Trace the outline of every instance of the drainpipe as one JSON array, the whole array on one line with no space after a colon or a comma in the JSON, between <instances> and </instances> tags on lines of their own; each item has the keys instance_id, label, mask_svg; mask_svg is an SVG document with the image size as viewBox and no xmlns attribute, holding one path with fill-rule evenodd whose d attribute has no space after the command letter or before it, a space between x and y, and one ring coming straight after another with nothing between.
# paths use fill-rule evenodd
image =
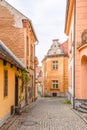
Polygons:
<instances>
[{"instance_id":1,"label":"drainpipe","mask_svg":"<svg viewBox=\"0 0 87 130\"><path fill-rule=\"evenodd\" d=\"M73 109L75 109L75 37L76 33L75 32L76 32L75 28L76 22L76 0L74 0L74 36L73 47Z\"/></svg>"}]
</instances>

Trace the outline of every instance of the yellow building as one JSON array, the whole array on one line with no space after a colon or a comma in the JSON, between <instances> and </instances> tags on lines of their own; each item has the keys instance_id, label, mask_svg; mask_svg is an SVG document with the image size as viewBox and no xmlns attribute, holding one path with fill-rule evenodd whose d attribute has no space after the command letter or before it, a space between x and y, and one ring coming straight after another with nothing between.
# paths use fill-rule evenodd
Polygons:
<instances>
[{"instance_id":1,"label":"yellow building","mask_svg":"<svg viewBox=\"0 0 87 130\"><path fill-rule=\"evenodd\" d=\"M19 107L22 108L25 104L25 88L23 84L22 84L23 82L21 78L20 78L24 68L25 68L24 66L14 54L0 41L0 125L1 127L3 123L4 124L6 120L10 115L15 113L15 108Z\"/></svg>"},{"instance_id":2,"label":"yellow building","mask_svg":"<svg viewBox=\"0 0 87 130\"><path fill-rule=\"evenodd\" d=\"M49 49L47 54L43 60L42 62L43 72L43 94L46 96L64 96L67 90L68 86L68 59L67 44L68 46L67 42L66 42L62 44L61 45L58 41L58 39L54 39L50 49Z\"/></svg>"}]
</instances>

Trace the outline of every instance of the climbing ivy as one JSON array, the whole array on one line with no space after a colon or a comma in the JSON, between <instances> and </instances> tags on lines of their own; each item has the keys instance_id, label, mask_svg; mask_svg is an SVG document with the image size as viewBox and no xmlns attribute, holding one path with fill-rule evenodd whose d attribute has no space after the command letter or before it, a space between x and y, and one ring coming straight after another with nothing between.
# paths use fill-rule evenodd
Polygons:
<instances>
[{"instance_id":1,"label":"climbing ivy","mask_svg":"<svg viewBox=\"0 0 87 130\"><path fill-rule=\"evenodd\" d=\"M24 69L19 77L22 81L25 86L30 80L30 78L28 74L25 69Z\"/></svg>"}]
</instances>

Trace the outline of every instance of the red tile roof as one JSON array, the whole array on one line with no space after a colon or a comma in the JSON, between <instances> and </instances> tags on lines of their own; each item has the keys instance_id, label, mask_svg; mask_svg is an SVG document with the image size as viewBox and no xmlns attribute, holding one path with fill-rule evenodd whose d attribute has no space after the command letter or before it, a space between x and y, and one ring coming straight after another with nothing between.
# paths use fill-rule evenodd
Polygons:
<instances>
[{"instance_id":1,"label":"red tile roof","mask_svg":"<svg viewBox=\"0 0 87 130\"><path fill-rule=\"evenodd\" d=\"M62 47L62 48L65 54L68 54L68 40L63 43L59 45Z\"/></svg>"}]
</instances>

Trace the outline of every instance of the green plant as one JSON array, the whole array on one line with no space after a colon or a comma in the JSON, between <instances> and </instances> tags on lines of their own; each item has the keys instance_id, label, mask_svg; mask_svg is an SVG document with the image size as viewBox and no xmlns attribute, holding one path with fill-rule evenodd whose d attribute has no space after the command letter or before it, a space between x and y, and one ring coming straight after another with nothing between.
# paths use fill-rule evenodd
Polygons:
<instances>
[{"instance_id":1,"label":"green plant","mask_svg":"<svg viewBox=\"0 0 87 130\"><path fill-rule=\"evenodd\" d=\"M64 104L71 104L70 99L69 101L68 99L64 101Z\"/></svg>"},{"instance_id":2,"label":"green plant","mask_svg":"<svg viewBox=\"0 0 87 130\"><path fill-rule=\"evenodd\" d=\"M44 97L53 97L50 95L44 95Z\"/></svg>"},{"instance_id":3,"label":"green plant","mask_svg":"<svg viewBox=\"0 0 87 130\"><path fill-rule=\"evenodd\" d=\"M19 77L22 81L24 86L30 81L30 77L29 76L25 70L24 69Z\"/></svg>"}]
</instances>

